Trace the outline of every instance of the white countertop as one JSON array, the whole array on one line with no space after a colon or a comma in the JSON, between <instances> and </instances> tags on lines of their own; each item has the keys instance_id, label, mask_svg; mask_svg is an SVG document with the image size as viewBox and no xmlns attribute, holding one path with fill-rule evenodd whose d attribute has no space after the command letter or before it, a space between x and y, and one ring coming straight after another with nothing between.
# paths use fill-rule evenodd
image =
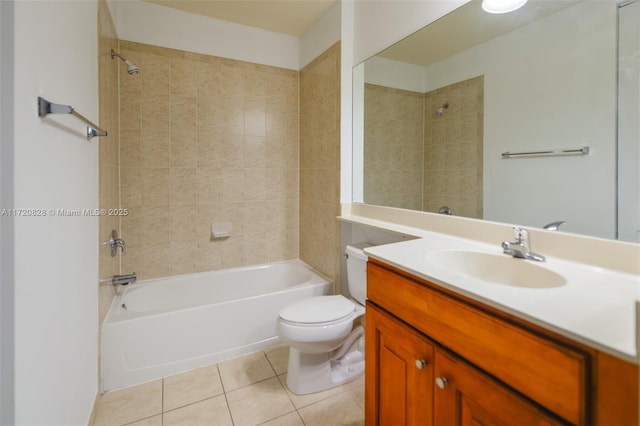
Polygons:
<instances>
[{"instance_id":1,"label":"white countertop","mask_svg":"<svg viewBox=\"0 0 640 426\"><path fill-rule=\"evenodd\" d=\"M559 273L568 280L565 285L553 288L522 288L479 280L439 266L427 260L428 254L434 250L457 249L482 252L505 256L499 242L493 245L439 233L421 230L419 239L367 248L365 252L371 257L461 294L492 306L619 358L635 363L639 361L636 339L636 303L640 298L640 276L547 256L546 262L534 262L537 266ZM529 260L514 259L513 262L533 262Z\"/></svg>"}]
</instances>

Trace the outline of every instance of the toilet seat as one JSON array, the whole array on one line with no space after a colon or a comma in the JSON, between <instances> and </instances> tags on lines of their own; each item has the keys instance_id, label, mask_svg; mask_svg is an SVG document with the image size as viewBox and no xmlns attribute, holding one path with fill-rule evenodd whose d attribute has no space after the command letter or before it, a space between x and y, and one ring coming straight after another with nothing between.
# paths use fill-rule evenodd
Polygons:
<instances>
[{"instance_id":1,"label":"toilet seat","mask_svg":"<svg viewBox=\"0 0 640 426\"><path fill-rule=\"evenodd\" d=\"M312 326L337 322L352 316L356 308L356 304L341 295L335 295L333 296L320 296L312 297L298 301L288 305L281 310L279 314L280 320L293 325L306 326L304 325Z\"/></svg>"}]
</instances>

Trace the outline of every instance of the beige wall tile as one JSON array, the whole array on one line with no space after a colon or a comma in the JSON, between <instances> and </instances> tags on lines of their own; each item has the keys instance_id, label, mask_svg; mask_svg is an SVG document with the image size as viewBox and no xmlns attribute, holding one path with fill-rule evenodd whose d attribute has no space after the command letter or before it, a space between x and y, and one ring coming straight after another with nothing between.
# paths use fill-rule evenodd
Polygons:
<instances>
[{"instance_id":1,"label":"beige wall tile","mask_svg":"<svg viewBox=\"0 0 640 426\"><path fill-rule=\"evenodd\" d=\"M192 271L203 271L258 263L267 258L277 260L298 257L297 209L292 208L298 201L298 72L135 43L122 41L120 46L142 70L136 79L120 79L121 113L127 115L124 130L128 131L118 154L125 159L121 166L121 197L123 206L132 209L131 215L123 220L123 235L127 235L128 250L123 259L123 268L137 271L142 279ZM246 236L245 221L246 203L262 202L274 211L252 215L252 237ZM221 240L211 239L211 223L232 222L233 237ZM268 257L257 258L250 248L255 242L271 252ZM276 236L270 239L267 234L276 230Z\"/></svg>"},{"instance_id":2,"label":"beige wall tile","mask_svg":"<svg viewBox=\"0 0 640 426\"><path fill-rule=\"evenodd\" d=\"M197 84L198 66L197 62L179 59L171 59L171 93L183 96L195 98L197 91Z\"/></svg>"},{"instance_id":3,"label":"beige wall tile","mask_svg":"<svg viewBox=\"0 0 640 426\"><path fill-rule=\"evenodd\" d=\"M194 239L177 242L172 242L170 245L170 262L171 266L170 271L170 275L180 275L193 273L197 272L197 242L195 238Z\"/></svg>"},{"instance_id":4,"label":"beige wall tile","mask_svg":"<svg viewBox=\"0 0 640 426\"><path fill-rule=\"evenodd\" d=\"M221 156L222 146L223 148L221 131L211 130L207 131L199 131L196 136L197 142L196 157L197 155L196 166L199 168L212 168L214 167L221 168L223 164Z\"/></svg>"},{"instance_id":5,"label":"beige wall tile","mask_svg":"<svg viewBox=\"0 0 640 426\"><path fill-rule=\"evenodd\" d=\"M187 96L176 94L171 94L171 131L193 131L196 127L196 122L197 114L196 109L197 105L195 96Z\"/></svg>"},{"instance_id":6,"label":"beige wall tile","mask_svg":"<svg viewBox=\"0 0 640 426\"><path fill-rule=\"evenodd\" d=\"M169 205L170 219L170 223L169 227L170 233L170 243L187 241L191 241L195 239L197 235L196 231L197 217L197 207L195 203L191 204L177 205Z\"/></svg>"},{"instance_id":7,"label":"beige wall tile","mask_svg":"<svg viewBox=\"0 0 640 426\"><path fill-rule=\"evenodd\" d=\"M222 254L220 250L220 244L213 240L211 236L207 235L208 236L198 236L196 240L197 242L197 249L196 268L198 272L218 270L222 268Z\"/></svg>"},{"instance_id":8,"label":"beige wall tile","mask_svg":"<svg viewBox=\"0 0 640 426\"><path fill-rule=\"evenodd\" d=\"M140 272L138 275L140 279L148 279L169 276L171 273L171 266L170 262L171 256L171 245L168 243L161 243L163 244L143 245L142 248L142 263L140 267Z\"/></svg>"},{"instance_id":9,"label":"beige wall tile","mask_svg":"<svg viewBox=\"0 0 640 426\"><path fill-rule=\"evenodd\" d=\"M225 102L217 94L218 91L207 93L201 93L202 90L199 86L199 92L196 103L197 112L196 110L197 129L201 131L209 131L215 129L222 130L223 126Z\"/></svg>"},{"instance_id":10,"label":"beige wall tile","mask_svg":"<svg viewBox=\"0 0 640 426\"><path fill-rule=\"evenodd\" d=\"M152 54L140 54L141 59L140 74L142 77L142 90L143 96L152 95L169 95L170 91L170 83L171 67L169 58Z\"/></svg>"},{"instance_id":11,"label":"beige wall tile","mask_svg":"<svg viewBox=\"0 0 640 426\"><path fill-rule=\"evenodd\" d=\"M171 215L167 205L163 205L161 206L156 206L142 207L141 213L140 234L140 243L147 246L165 243L170 243L170 233Z\"/></svg>"},{"instance_id":12,"label":"beige wall tile","mask_svg":"<svg viewBox=\"0 0 640 426\"><path fill-rule=\"evenodd\" d=\"M169 197L169 205L196 204L196 168L178 168L174 167L170 168Z\"/></svg>"},{"instance_id":13,"label":"beige wall tile","mask_svg":"<svg viewBox=\"0 0 640 426\"><path fill-rule=\"evenodd\" d=\"M141 167L141 137L140 130L126 130L121 132L120 137L120 167Z\"/></svg>"},{"instance_id":14,"label":"beige wall tile","mask_svg":"<svg viewBox=\"0 0 640 426\"><path fill-rule=\"evenodd\" d=\"M169 95L164 95L150 94L147 96L143 95L141 107L142 127L144 130L161 131L168 131L169 129L171 112Z\"/></svg>"},{"instance_id":15,"label":"beige wall tile","mask_svg":"<svg viewBox=\"0 0 640 426\"><path fill-rule=\"evenodd\" d=\"M339 127L339 116L340 88L339 84L340 66L340 47L339 43L326 51L304 68L300 74L300 139L301 143L300 156L300 240L300 258L333 279L339 292L340 286L339 266L340 258L340 245L336 217L340 211L339 195L335 188L339 185L340 164L334 153L328 157L337 159L333 165L330 160L323 161L318 158L326 152L338 152L340 143L339 135L336 131ZM297 124L289 122L288 134L297 128ZM323 185L322 178L330 179L328 185ZM322 152L316 144L322 143Z\"/></svg>"},{"instance_id":16,"label":"beige wall tile","mask_svg":"<svg viewBox=\"0 0 640 426\"><path fill-rule=\"evenodd\" d=\"M170 172L170 168L144 168L142 171L142 201L141 205L146 207L168 205L169 203L169 192Z\"/></svg>"},{"instance_id":17,"label":"beige wall tile","mask_svg":"<svg viewBox=\"0 0 640 426\"><path fill-rule=\"evenodd\" d=\"M266 104L264 98L253 98L245 101L244 110L244 134L250 136L266 136Z\"/></svg>"},{"instance_id":18,"label":"beige wall tile","mask_svg":"<svg viewBox=\"0 0 640 426\"><path fill-rule=\"evenodd\" d=\"M142 135L141 156L141 165L144 167L150 168L154 167L159 168L169 167L170 163L170 136L169 131L158 131L151 129L146 129Z\"/></svg>"},{"instance_id":19,"label":"beige wall tile","mask_svg":"<svg viewBox=\"0 0 640 426\"><path fill-rule=\"evenodd\" d=\"M122 91L120 95L120 111L119 115L120 119L120 128L123 130L140 130L142 126L142 102L140 94L133 93Z\"/></svg>"}]
</instances>

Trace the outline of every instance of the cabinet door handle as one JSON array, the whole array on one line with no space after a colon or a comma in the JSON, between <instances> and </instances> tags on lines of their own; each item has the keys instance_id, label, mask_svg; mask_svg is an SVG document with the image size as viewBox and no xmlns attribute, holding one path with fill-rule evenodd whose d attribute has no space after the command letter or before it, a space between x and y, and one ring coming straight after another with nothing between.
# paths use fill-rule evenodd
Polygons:
<instances>
[{"instance_id":1,"label":"cabinet door handle","mask_svg":"<svg viewBox=\"0 0 640 426\"><path fill-rule=\"evenodd\" d=\"M435 379L435 382L438 387L438 388L443 389L447 386L448 382L449 381L445 378L447 377L439 377Z\"/></svg>"},{"instance_id":2,"label":"cabinet door handle","mask_svg":"<svg viewBox=\"0 0 640 426\"><path fill-rule=\"evenodd\" d=\"M415 361L415 365L418 370L422 370L425 365L427 365L427 361L423 359L418 359L416 360Z\"/></svg>"}]
</instances>

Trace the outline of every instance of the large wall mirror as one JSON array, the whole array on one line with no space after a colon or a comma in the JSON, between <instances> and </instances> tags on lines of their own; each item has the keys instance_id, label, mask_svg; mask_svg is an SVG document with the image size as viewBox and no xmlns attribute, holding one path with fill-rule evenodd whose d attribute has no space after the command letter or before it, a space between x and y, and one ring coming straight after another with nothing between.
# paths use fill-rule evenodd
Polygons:
<instances>
[{"instance_id":1,"label":"large wall mirror","mask_svg":"<svg viewBox=\"0 0 640 426\"><path fill-rule=\"evenodd\" d=\"M493 16L481 10L480 1L473 0L354 68L354 202L465 216L538 228L557 221L565 221L559 231L638 242L640 214L639 86L640 11L634 1L623 5L612 1L529 1L520 11Z\"/></svg>"}]
</instances>

